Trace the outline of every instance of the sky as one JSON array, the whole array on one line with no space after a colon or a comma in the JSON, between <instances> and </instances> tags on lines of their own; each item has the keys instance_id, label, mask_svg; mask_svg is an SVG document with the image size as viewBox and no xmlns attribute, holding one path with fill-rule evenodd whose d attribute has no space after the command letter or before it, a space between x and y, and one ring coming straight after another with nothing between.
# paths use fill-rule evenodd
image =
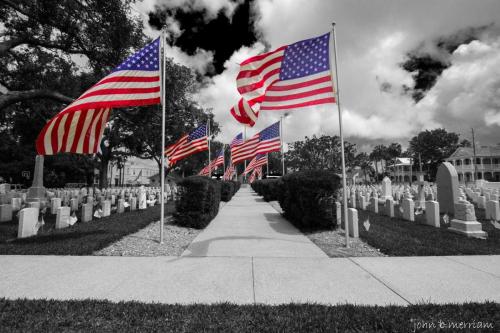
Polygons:
<instances>
[{"instance_id":1,"label":"sky","mask_svg":"<svg viewBox=\"0 0 500 333\"><path fill-rule=\"evenodd\" d=\"M491 145L500 143L500 1L496 0L419 0L343 0L142 0L134 5L137 13L143 18L146 34L152 37L158 36L158 23L166 25L169 36L167 52L176 62L188 66L198 73L201 80L195 99L205 108L211 108L222 129L218 139L227 143L243 128L230 114L229 110L239 99L235 79L239 69L239 63L249 57L290 43L320 35L331 30L331 23L336 22L339 90L345 139L358 145L360 151L369 151L374 145L398 142L407 147L409 140L420 131L443 127L447 130L459 133L462 138L471 140L471 126L475 132L477 145ZM339 135L338 104L291 111L284 121L284 142L302 140L306 135ZM261 112L256 126L247 130L248 137L277 120L284 114L276 112ZM159 11L166 15L154 18Z\"/></svg>"}]
</instances>

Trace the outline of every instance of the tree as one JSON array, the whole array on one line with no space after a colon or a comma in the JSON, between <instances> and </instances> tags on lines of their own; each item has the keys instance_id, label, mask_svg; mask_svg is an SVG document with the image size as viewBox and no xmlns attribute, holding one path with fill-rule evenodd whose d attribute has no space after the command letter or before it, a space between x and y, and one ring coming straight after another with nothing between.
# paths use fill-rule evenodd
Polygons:
<instances>
[{"instance_id":1,"label":"tree","mask_svg":"<svg viewBox=\"0 0 500 333\"><path fill-rule=\"evenodd\" d=\"M360 168L363 173L364 179L365 181L369 181L369 179L374 172L370 158L367 153L363 152L362 152L358 154L357 154L355 158L354 164L360 167ZM367 176L369 176L368 180Z\"/></svg>"},{"instance_id":2,"label":"tree","mask_svg":"<svg viewBox=\"0 0 500 333\"><path fill-rule=\"evenodd\" d=\"M338 173L342 172L341 157L341 151L340 138L337 136L329 136L325 135L318 137L314 135L312 138L306 137L304 141L298 141L288 144L289 149L285 156L285 162L287 167L297 171L304 170L332 170ZM344 140L344 147L346 162L346 168L352 167L355 159L356 149L356 145L348 142Z\"/></svg>"},{"instance_id":3,"label":"tree","mask_svg":"<svg viewBox=\"0 0 500 333\"><path fill-rule=\"evenodd\" d=\"M459 146L459 135L452 132L447 132L444 128L429 130L423 131L409 141L409 150L413 158L418 161L419 153L421 158L422 163L431 179L434 179L437 172L438 165L453 153Z\"/></svg>"},{"instance_id":4,"label":"tree","mask_svg":"<svg viewBox=\"0 0 500 333\"><path fill-rule=\"evenodd\" d=\"M11 159L26 166L31 171L35 153L34 142L38 133L48 120L84 91L100 79L121 62L133 50L144 44L145 40L140 19L130 16L130 0L88 0L84 1L66 0L59 1L41 0L36 1L24 0L0 0L0 19L3 24L0 45L0 132L9 138L6 142L12 145L10 156L2 156L1 164ZM59 156L47 156L44 168L50 171L52 167L58 166L57 172L73 177L85 178L93 172L95 164L89 155L66 159L62 164L57 161L64 158ZM102 175L107 169L107 159L100 162ZM88 169L83 173L75 173L70 171L84 166ZM114 159L113 150L110 150L109 160ZM15 151L24 151L23 157L18 155ZM10 178L17 178L17 170ZM112 114L111 123L116 114L116 110Z\"/></svg>"},{"instance_id":5,"label":"tree","mask_svg":"<svg viewBox=\"0 0 500 333\"><path fill-rule=\"evenodd\" d=\"M369 156L371 160L375 163L376 175L377 181L378 179L379 172L378 167L378 162L384 159L386 155L387 147L383 145L376 145L372 151Z\"/></svg>"}]
</instances>

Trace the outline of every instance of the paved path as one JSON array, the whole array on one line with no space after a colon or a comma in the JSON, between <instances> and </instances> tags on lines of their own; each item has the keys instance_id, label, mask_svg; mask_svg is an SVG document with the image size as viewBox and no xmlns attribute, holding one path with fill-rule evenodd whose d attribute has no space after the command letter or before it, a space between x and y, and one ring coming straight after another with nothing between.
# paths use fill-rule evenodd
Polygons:
<instances>
[{"instance_id":1,"label":"paved path","mask_svg":"<svg viewBox=\"0 0 500 333\"><path fill-rule=\"evenodd\" d=\"M500 256L404 257L327 258L324 253L286 221L268 204L262 201L247 188L243 188L222 210L206 230L199 235L181 257L129 257L17 256L0 256L0 297L40 299L105 299L113 301L133 301L189 304L227 302L239 304L273 304L314 302L321 304L339 304L350 303L372 305L405 305L423 302L442 303L482 302L487 300L500 302Z\"/></svg>"},{"instance_id":2,"label":"paved path","mask_svg":"<svg viewBox=\"0 0 500 333\"><path fill-rule=\"evenodd\" d=\"M181 256L212 257L228 256L233 257L262 257L327 258L326 254L278 213L272 206L260 197L248 186L244 186L236 194L224 207L204 231L198 235Z\"/></svg>"},{"instance_id":3,"label":"paved path","mask_svg":"<svg viewBox=\"0 0 500 333\"><path fill-rule=\"evenodd\" d=\"M71 299L105 299L113 301L133 301L189 304L200 303L230 302L238 304L278 304L292 302L316 302L322 304L351 303L373 305L386 305L391 304L406 305L410 303L429 302L436 303L478 301L492 300L500 303L500 256L421 257L318 258L185 257L100 257L42 256L0 256L0 297L38 299L42 298L66 300Z\"/></svg>"}]
</instances>

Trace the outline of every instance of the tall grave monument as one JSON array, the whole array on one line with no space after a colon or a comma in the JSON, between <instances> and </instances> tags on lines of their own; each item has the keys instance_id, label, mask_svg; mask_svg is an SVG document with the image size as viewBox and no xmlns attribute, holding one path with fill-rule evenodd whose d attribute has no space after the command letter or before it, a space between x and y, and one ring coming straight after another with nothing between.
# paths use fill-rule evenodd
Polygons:
<instances>
[{"instance_id":1,"label":"tall grave monument","mask_svg":"<svg viewBox=\"0 0 500 333\"><path fill-rule=\"evenodd\" d=\"M32 186L28 190L26 201L29 202L36 202L36 201L45 203L45 198L46 190L43 185L43 171L44 157L41 155L37 155L35 161L35 168Z\"/></svg>"}]
</instances>

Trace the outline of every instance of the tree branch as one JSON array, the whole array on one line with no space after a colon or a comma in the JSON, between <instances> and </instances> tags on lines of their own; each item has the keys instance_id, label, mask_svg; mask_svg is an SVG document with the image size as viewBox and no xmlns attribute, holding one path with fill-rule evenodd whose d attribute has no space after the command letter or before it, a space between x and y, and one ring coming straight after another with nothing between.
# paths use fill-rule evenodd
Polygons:
<instances>
[{"instance_id":1,"label":"tree branch","mask_svg":"<svg viewBox=\"0 0 500 333\"><path fill-rule=\"evenodd\" d=\"M73 102L74 98L69 97L62 94L56 91L44 89L32 89L34 90L18 91L10 91L4 94L0 95L0 110L10 105L21 101L38 98L46 98L58 101L65 103L69 103Z\"/></svg>"}]
</instances>

